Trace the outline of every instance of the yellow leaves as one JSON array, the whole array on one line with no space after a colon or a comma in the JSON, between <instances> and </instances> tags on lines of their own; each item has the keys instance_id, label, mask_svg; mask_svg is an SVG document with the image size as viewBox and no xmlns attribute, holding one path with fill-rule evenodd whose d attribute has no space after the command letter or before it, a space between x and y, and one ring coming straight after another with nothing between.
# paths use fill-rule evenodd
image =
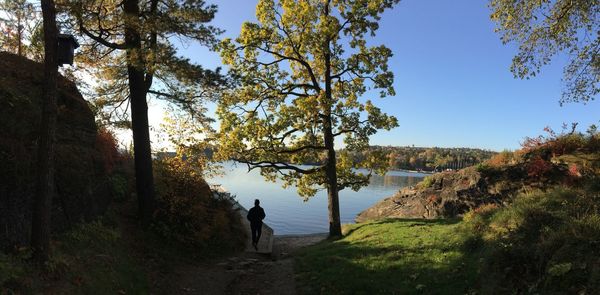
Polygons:
<instances>
[{"instance_id":1,"label":"yellow leaves","mask_svg":"<svg viewBox=\"0 0 600 295\"><path fill-rule=\"evenodd\" d=\"M219 44L218 49L220 53L222 61L225 65L229 65L234 63L239 57L232 40L230 38L226 38Z\"/></svg>"},{"instance_id":2,"label":"yellow leaves","mask_svg":"<svg viewBox=\"0 0 600 295\"><path fill-rule=\"evenodd\" d=\"M224 93L217 112L221 122L219 154L258 161L278 161L288 163L323 163L327 161L327 156L323 149L324 135L324 118L330 117L335 135L349 135L352 147L363 148L368 145L368 138L379 129L397 126L396 119L384 114L369 102L364 106L358 100L367 90L367 83L378 89L390 87L394 77L387 69L387 63L392 51L384 47L368 48L361 32L376 29L376 22L368 20L396 1L392 0L363 1L355 6L344 1L302 0L259 0L256 12L258 23L244 23L239 37L233 42L229 39L224 40L220 47L222 58L240 78L240 86ZM274 169L263 169L262 174L269 179L282 178L285 184L297 186L300 194L307 197L315 193L316 187L326 184L324 173L303 174L295 172L279 175ZM361 23L356 30L352 46L340 39L340 23L345 21L340 13L351 9L358 13ZM355 174L352 169L352 158L341 154L338 164L340 179L354 183L351 187L358 190L367 180L365 175ZM327 72L333 75L339 74L333 81L324 79ZM347 47L356 52L350 57L343 51ZM371 166L379 166L379 160L371 159ZM329 64L324 61L327 52L331 58ZM368 120L364 122L363 110L368 112ZM327 15L324 8L327 2L329 6ZM326 94L325 89L330 87L333 91ZM371 12L355 11L369 8Z\"/></svg>"},{"instance_id":3,"label":"yellow leaves","mask_svg":"<svg viewBox=\"0 0 600 295\"><path fill-rule=\"evenodd\" d=\"M261 36L260 31L262 30L260 26L257 24L250 22L243 22L240 34L236 41L243 45L244 45L252 44L260 40L258 40Z\"/></svg>"},{"instance_id":4,"label":"yellow leaves","mask_svg":"<svg viewBox=\"0 0 600 295\"><path fill-rule=\"evenodd\" d=\"M276 10L275 4L273 0L261 0L257 3L256 10L256 16L258 21L264 25L268 25L274 22L275 20L275 8Z\"/></svg>"},{"instance_id":5,"label":"yellow leaves","mask_svg":"<svg viewBox=\"0 0 600 295\"><path fill-rule=\"evenodd\" d=\"M281 5L283 12L283 19L290 21L294 19L304 22L314 18L318 14L316 5L308 0L281 0Z\"/></svg>"},{"instance_id":6,"label":"yellow leaves","mask_svg":"<svg viewBox=\"0 0 600 295\"><path fill-rule=\"evenodd\" d=\"M304 201L307 201L309 197L313 196L317 193L319 181L312 175L302 175L298 180L296 183L298 194L302 197L304 197Z\"/></svg>"},{"instance_id":7,"label":"yellow leaves","mask_svg":"<svg viewBox=\"0 0 600 295\"><path fill-rule=\"evenodd\" d=\"M316 96L307 96L309 97L304 97L294 100L294 104L297 109L302 112L306 114L313 114L319 111L319 102Z\"/></svg>"},{"instance_id":8,"label":"yellow leaves","mask_svg":"<svg viewBox=\"0 0 600 295\"><path fill-rule=\"evenodd\" d=\"M353 160L347 150L343 150L343 151L338 152L338 156L336 164L336 169L340 171L344 170L348 170L352 168L353 168Z\"/></svg>"}]
</instances>

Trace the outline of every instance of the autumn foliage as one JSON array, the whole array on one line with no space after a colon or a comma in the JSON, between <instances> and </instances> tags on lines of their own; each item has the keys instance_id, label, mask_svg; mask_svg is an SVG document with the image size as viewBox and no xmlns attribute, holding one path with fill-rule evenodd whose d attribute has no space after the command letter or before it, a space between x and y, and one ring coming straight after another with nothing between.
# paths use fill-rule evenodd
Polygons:
<instances>
[{"instance_id":1,"label":"autumn foliage","mask_svg":"<svg viewBox=\"0 0 600 295\"><path fill-rule=\"evenodd\" d=\"M96 148L100 153L103 159L104 164L104 168L107 173L112 173L114 169L117 164L121 159L118 149L118 144L113 132L109 130L104 128L99 128L96 138Z\"/></svg>"},{"instance_id":2,"label":"autumn foliage","mask_svg":"<svg viewBox=\"0 0 600 295\"><path fill-rule=\"evenodd\" d=\"M498 167L502 166L516 163L517 160L519 156L516 154L512 152L508 151L503 151L491 157L487 162L487 164L493 167Z\"/></svg>"},{"instance_id":3,"label":"autumn foliage","mask_svg":"<svg viewBox=\"0 0 600 295\"><path fill-rule=\"evenodd\" d=\"M157 208L154 214L154 229L161 235L170 240L176 241L195 248L206 249L234 250L243 245L245 238L239 214L233 209L231 200L226 196L214 195L199 169L179 157L172 157L155 161L155 174L157 193Z\"/></svg>"},{"instance_id":4,"label":"autumn foliage","mask_svg":"<svg viewBox=\"0 0 600 295\"><path fill-rule=\"evenodd\" d=\"M529 178L549 177L551 173L559 171L563 174L575 179L581 177L584 173L594 172L595 167L592 162L596 160L594 156L600 152L600 135L597 131L595 126L591 126L586 134L574 131L577 124L572 124L570 130L565 125L562 132L558 133L547 126L544 130L546 134L535 137L526 137L522 144L522 149L513 152L504 151L494 156L485 163L488 167L500 169L518 164L523 165L525 172Z\"/></svg>"},{"instance_id":5,"label":"autumn foliage","mask_svg":"<svg viewBox=\"0 0 600 295\"><path fill-rule=\"evenodd\" d=\"M527 163L526 167L527 171L527 175L530 177L542 177L552 170L553 167L551 163L543 159L539 156L536 156L536 157L532 159Z\"/></svg>"}]
</instances>

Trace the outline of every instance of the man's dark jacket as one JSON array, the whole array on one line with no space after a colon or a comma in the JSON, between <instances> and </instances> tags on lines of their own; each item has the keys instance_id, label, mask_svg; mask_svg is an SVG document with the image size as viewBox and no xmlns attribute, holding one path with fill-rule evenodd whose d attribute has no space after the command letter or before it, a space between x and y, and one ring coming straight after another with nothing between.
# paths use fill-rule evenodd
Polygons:
<instances>
[{"instance_id":1,"label":"man's dark jacket","mask_svg":"<svg viewBox=\"0 0 600 295\"><path fill-rule=\"evenodd\" d=\"M262 207L258 206L254 206L256 207L251 208L248 213L247 218L251 223L253 225L262 225L262 221L265 217L266 215Z\"/></svg>"}]
</instances>

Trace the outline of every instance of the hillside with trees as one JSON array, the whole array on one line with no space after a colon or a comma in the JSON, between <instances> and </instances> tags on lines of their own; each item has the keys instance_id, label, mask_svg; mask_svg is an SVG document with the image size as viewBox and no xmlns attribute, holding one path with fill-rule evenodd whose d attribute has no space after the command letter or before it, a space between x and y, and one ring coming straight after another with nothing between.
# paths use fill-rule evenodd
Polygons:
<instances>
[{"instance_id":1,"label":"hillside with trees","mask_svg":"<svg viewBox=\"0 0 600 295\"><path fill-rule=\"evenodd\" d=\"M451 148L429 147L421 147L407 146L403 147L387 146L371 146L363 151L349 151L351 159L359 166L363 162L372 154L380 154L387 160L389 169L394 170L408 170L413 171L436 172L448 170L457 170L481 163L498 153L496 152L487 150L472 148Z\"/></svg>"}]
</instances>

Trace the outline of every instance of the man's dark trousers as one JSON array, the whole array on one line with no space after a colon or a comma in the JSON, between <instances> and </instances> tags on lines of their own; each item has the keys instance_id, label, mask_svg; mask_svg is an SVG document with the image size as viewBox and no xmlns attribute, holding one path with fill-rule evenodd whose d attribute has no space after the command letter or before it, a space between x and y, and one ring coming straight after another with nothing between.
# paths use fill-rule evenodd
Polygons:
<instances>
[{"instance_id":1,"label":"man's dark trousers","mask_svg":"<svg viewBox=\"0 0 600 295\"><path fill-rule=\"evenodd\" d=\"M261 236L262 230L262 222L258 223L252 222L251 223L252 241L255 246L258 242Z\"/></svg>"}]
</instances>

